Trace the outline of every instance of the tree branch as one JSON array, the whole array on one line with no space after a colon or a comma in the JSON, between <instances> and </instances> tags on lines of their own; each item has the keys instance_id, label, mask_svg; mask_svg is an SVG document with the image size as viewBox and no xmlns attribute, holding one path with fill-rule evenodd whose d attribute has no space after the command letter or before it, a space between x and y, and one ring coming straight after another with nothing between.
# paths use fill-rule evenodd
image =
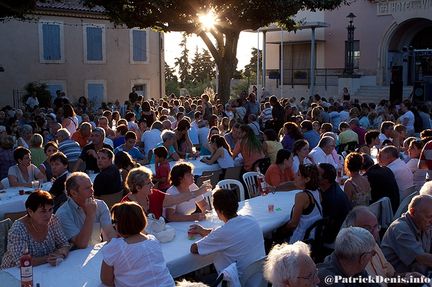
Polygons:
<instances>
[{"instance_id":1,"label":"tree branch","mask_svg":"<svg viewBox=\"0 0 432 287\"><path fill-rule=\"evenodd\" d=\"M204 42L208 48L210 52L215 60L215 61L219 66L219 64L221 60L221 56L219 52L214 45L213 42L212 42L204 31L201 31L198 35Z\"/></svg>"}]
</instances>

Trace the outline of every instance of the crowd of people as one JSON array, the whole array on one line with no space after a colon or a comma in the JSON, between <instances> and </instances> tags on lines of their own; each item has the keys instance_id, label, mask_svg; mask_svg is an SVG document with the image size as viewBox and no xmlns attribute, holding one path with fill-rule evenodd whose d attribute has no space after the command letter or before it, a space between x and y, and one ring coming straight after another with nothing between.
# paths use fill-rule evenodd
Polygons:
<instances>
[{"instance_id":1,"label":"crowd of people","mask_svg":"<svg viewBox=\"0 0 432 287\"><path fill-rule=\"evenodd\" d=\"M24 244L28 247L35 264L54 263L67 257L70 248L83 248L103 241L110 241L103 250L101 281L107 285L135 286L136 282L145 282L144 286L171 286L175 284L166 267L158 241L144 232L147 222L146 216L151 213L157 219L162 216L169 221L203 221L212 204L224 225L214 230L207 229L196 223L188 231L204 237L191 246L190 252L202 255L216 253L214 264L218 273L235 261L240 275L248 265L266 256L265 241L255 218L237 214L238 198L228 189L216 189L211 205L202 196L214 187L206 181L200 186L196 185L192 165L185 161L200 157L203 164L218 164L223 171L239 165L243 172L256 171L262 173L270 189L283 192L298 190L290 218L275 233L276 238L287 243L272 246L264 266L265 278L275 286L327 286L323 279L329 276L357 277L371 275L420 277L427 275L432 266L431 244L432 206L432 186L429 182L428 170L432 169L432 136L430 108L427 104L415 105L408 100L393 106L386 100L379 103L360 103L345 96L340 99L326 99L316 95L308 99L261 97L259 101L255 91L225 103L204 93L200 98L170 96L159 100L145 100L133 91L123 105L117 101L93 110L84 97L75 105L61 92L50 107L26 106L19 110L7 106L0 110L0 171L1 187L38 187L43 182L53 182L50 190L32 192L26 203L27 215L15 222L9 233L9 243L2 261L2 268L17 266ZM376 216L366 207L384 197L389 197L394 213L398 209L402 200L421 188L421 194L412 198L406 212L381 233ZM316 256L303 241L314 239L313 225L321 221L324 226L323 242L328 250L325 259ZM103 200L94 198L122 192L122 200L110 210ZM154 174L147 166L154 163ZM334 286L354 286L346 283ZM171 169L170 161L177 162Z\"/></svg>"}]
</instances>

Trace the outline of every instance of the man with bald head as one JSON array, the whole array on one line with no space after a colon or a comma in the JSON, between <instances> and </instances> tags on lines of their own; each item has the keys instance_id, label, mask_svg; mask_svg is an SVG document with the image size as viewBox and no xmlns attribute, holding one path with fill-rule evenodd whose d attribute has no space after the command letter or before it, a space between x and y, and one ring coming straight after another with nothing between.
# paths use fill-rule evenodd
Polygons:
<instances>
[{"instance_id":1,"label":"man with bald head","mask_svg":"<svg viewBox=\"0 0 432 287\"><path fill-rule=\"evenodd\" d=\"M371 233L374 238L376 242L379 242L379 235L380 227L377 220L376 216L370 210L367 206L357 206L351 210L348 214L344 223L344 226L349 227L347 226L359 227L363 228L367 230ZM369 275L379 275L385 277L393 277L395 273L393 266L387 261L380 247L376 243L375 248L375 254L367 265L365 269ZM382 285L386 287L386 284Z\"/></svg>"},{"instance_id":2,"label":"man with bald head","mask_svg":"<svg viewBox=\"0 0 432 287\"><path fill-rule=\"evenodd\" d=\"M432 223L432 196L428 195L418 195L412 199L408 207L408 211L392 223L385 233L381 246L383 252L388 261L390 262L397 272L402 272L417 271L427 276L428 269L432 269L432 262L431 245L432 235L431 231Z\"/></svg>"},{"instance_id":3,"label":"man with bald head","mask_svg":"<svg viewBox=\"0 0 432 287\"><path fill-rule=\"evenodd\" d=\"M388 278L397 276L393 267L387 260L378 244L379 242L379 232L381 227L379 226L377 218L370 210L367 206L357 206L348 214L344 223L344 226L349 226L360 227L365 229L369 231L372 235L377 243L375 246L375 254L371 260L368 264L365 269L369 275L376 275ZM420 277L421 275L415 272L411 272L404 274L398 274L401 276L407 276ZM387 284L383 282L380 286L387 286Z\"/></svg>"}]
</instances>

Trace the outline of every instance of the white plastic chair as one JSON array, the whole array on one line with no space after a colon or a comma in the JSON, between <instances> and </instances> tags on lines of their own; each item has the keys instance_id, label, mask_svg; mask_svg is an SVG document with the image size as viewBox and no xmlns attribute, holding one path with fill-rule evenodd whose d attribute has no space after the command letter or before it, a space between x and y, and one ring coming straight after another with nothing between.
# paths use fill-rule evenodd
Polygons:
<instances>
[{"instance_id":1,"label":"white plastic chair","mask_svg":"<svg viewBox=\"0 0 432 287\"><path fill-rule=\"evenodd\" d=\"M384 197L368 206L370 207L369 208L372 213L374 213L377 218L379 224L385 229L387 229L390 225L393 219L393 214L391 202L389 198L388 197Z\"/></svg>"},{"instance_id":2,"label":"white plastic chair","mask_svg":"<svg viewBox=\"0 0 432 287\"><path fill-rule=\"evenodd\" d=\"M419 194L419 191L416 191L407 196L403 199L394 215L393 220L393 221L399 218L402 214L403 213L407 211L409 203L410 203L413 197Z\"/></svg>"},{"instance_id":3,"label":"white plastic chair","mask_svg":"<svg viewBox=\"0 0 432 287\"><path fill-rule=\"evenodd\" d=\"M241 286L248 287L265 287L267 286L267 282L264 278L263 273L263 267L266 257L264 257L248 265L245 269L240 279Z\"/></svg>"},{"instance_id":4,"label":"white plastic chair","mask_svg":"<svg viewBox=\"0 0 432 287\"><path fill-rule=\"evenodd\" d=\"M257 186L257 179L258 173L256 172L247 172L243 174L243 180L246 186L247 191L249 196L250 199L259 195L259 192Z\"/></svg>"},{"instance_id":5,"label":"white plastic chair","mask_svg":"<svg viewBox=\"0 0 432 287\"><path fill-rule=\"evenodd\" d=\"M1 183L5 189L10 187L10 185L7 177L6 177L2 179L1 182Z\"/></svg>"},{"instance_id":6,"label":"white plastic chair","mask_svg":"<svg viewBox=\"0 0 432 287\"><path fill-rule=\"evenodd\" d=\"M239 194L239 201L244 201L245 199L245 193L244 188L241 182L237 180L231 179L225 179L220 181L216 184L221 188L227 189L231 189L233 187L231 186L236 186L238 188Z\"/></svg>"}]
</instances>

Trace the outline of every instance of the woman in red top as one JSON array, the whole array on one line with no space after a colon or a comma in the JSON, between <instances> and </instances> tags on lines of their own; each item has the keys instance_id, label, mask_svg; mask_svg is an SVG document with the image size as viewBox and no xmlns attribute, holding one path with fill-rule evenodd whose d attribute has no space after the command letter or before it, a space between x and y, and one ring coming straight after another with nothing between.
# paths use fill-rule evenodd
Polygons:
<instances>
[{"instance_id":1,"label":"woman in red top","mask_svg":"<svg viewBox=\"0 0 432 287\"><path fill-rule=\"evenodd\" d=\"M146 213L146 214L153 213L157 219L162 215L163 207L168 207L176 205L182 202L187 201L205 193L212 188L210 184L204 183L198 190L182 193L175 195L170 195L153 188L154 186L152 182L152 174L151 170L145 167L138 167L131 170L127 176L125 185L129 192L122 200L122 202L127 201L134 201L141 205Z\"/></svg>"},{"instance_id":2,"label":"woman in red top","mask_svg":"<svg viewBox=\"0 0 432 287\"><path fill-rule=\"evenodd\" d=\"M240 152L244 161L244 168L246 171L250 171L253 169L253 165L256 161L265 157L263 152L262 145L258 138L253 131L252 128L247 125L242 125L240 128L240 140L236 144L232 153L234 160Z\"/></svg>"},{"instance_id":3,"label":"woman in red top","mask_svg":"<svg viewBox=\"0 0 432 287\"><path fill-rule=\"evenodd\" d=\"M294 173L292 169L293 161L292 153L286 149L282 149L277 152L276 158L276 162L270 165L266 172L265 177L266 182L270 185L276 187L287 182L294 180Z\"/></svg>"}]
</instances>

